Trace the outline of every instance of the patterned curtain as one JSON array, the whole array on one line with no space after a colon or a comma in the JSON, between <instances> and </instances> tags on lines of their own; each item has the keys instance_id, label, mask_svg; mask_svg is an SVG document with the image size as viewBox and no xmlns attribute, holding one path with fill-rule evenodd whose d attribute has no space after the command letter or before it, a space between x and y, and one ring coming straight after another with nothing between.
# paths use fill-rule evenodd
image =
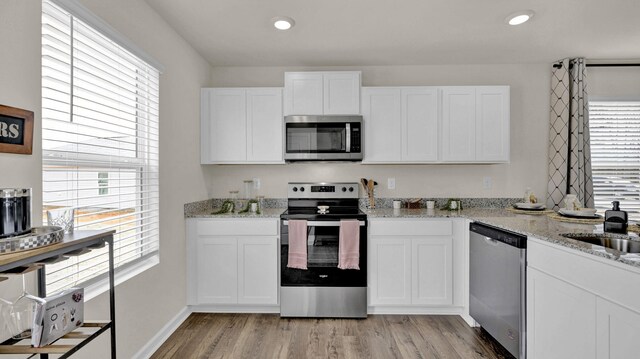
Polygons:
<instances>
[{"instance_id":1,"label":"patterned curtain","mask_svg":"<svg viewBox=\"0 0 640 359\"><path fill-rule=\"evenodd\" d=\"M586 67L584 58L564 59L553 65L552 69L551 90L551 111L550 116L548 184L547 207L557 209L564 206L563 199L567 193L576 194L581 203L586 207L593 208L594 203L591 164L591 155L589 134L588 103L586 88Z\"/></svg>"}]
</instances>

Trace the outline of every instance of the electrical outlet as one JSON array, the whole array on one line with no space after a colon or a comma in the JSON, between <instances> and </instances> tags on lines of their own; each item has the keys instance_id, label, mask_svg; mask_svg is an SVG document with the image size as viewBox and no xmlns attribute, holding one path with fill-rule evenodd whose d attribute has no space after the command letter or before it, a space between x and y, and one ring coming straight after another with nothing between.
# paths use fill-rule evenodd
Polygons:
<instances>
[{"instance_id":1,"label":"electrical outlet","mask_svg":"<svg viewBox=\"0 0 640 359\"><path fill-rule=\"evenodd\" d=\"M253 178L253 189L255 189L257 190L261 188L261 185L260 178Z\"/></svg>"},{"instance_id":2,"label":"electrical outlet","mask_svg":"<svg viewBox=\"0 0 640 359\"><path fill-rule=\"evenodd\" d=\"M488 189L487 190L492 188L492 178L490 177L484 177L483 180L483 185L484 189Z\"/></svg>"},{"instance_id":3,"label":"electrical outlet","mask_svg":"<svg viewBox=\"0 0 640 359\"><path fill-rule=\"evenodd\" d=\"M396 186L395 178L388 178L388 189L393 190L397 187Z\"/></svg>"}]
</instances>

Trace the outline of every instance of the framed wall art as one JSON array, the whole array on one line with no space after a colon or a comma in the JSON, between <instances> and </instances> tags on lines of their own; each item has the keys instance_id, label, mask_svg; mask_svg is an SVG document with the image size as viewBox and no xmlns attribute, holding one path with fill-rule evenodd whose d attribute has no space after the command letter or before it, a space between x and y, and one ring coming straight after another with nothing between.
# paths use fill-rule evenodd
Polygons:
<instances>
[{"instance_id":1,"label":"framed wall art","mask_svg":"<svg viewBox=\"0 0 640 359\"><path fill-rule=\"evenodd\" d=\"M34 112L8 106L0 105L0 152L7 153L25 154L32 155L33 140Z\"/></svg>"}]
</instances>

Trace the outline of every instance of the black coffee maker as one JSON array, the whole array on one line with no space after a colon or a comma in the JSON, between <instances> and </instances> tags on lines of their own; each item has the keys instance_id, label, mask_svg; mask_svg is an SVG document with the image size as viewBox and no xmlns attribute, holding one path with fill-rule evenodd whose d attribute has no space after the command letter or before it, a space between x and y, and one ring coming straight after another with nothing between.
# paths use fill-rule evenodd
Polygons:
<instances>
[{"instance_id":1,"label":"black coffee maker","mask_svg":"<svg viewBox=\"0 0 640 359\"><path fill-rule=\"evenodd\" d=\"M27 233L31 230L31 189L20 189L0 188L0 239L21 235Z\"/></svg>"}]
</instances>

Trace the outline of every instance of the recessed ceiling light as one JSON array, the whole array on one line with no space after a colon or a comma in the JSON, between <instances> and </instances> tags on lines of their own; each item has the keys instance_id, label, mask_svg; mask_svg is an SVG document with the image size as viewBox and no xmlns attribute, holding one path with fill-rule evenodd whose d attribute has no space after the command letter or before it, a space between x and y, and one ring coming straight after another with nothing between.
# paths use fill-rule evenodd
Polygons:
<instances>
[{"instance_id":1,"label":"recessed ceiling light","mask_svg":"<svg viewBox=\"0 0 640 359\"><path fill-rule=\"evenodd\" d=\"M279 17L274 17L272 20L274 27L279 30L287 30L291 28L295 25L295 21L292 18L284 16L277 16Z\"/></svg>"},{"instance_id":2,"label":"recessed ceiling light","mask_svg":"<svg viewBox=\"0 0 640 359\"><path fill-rule=\"evenodd\" d=\"M506 17L505 22L509 24L510 25L519 25L524 23L531 19L534 15L534 12L531 10L523 10L525 11L521 11L513 13Z\"/></svg>"}]
</instances>

